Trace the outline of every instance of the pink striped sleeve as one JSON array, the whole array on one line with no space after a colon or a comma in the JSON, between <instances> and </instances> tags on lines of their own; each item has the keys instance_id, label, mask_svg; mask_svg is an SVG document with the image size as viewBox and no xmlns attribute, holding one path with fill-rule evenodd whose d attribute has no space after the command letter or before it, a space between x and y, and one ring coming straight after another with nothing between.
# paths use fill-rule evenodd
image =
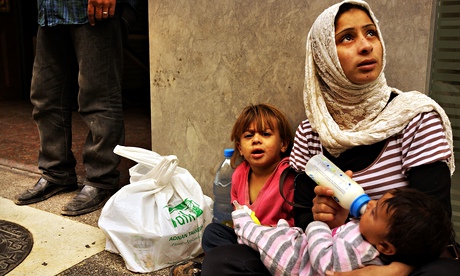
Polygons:
<instances>
[{"instance_id":1,"label":"pink striped sleeve","mask_svg":"<svg viewBox=\"0 0 460 276\"><path fill-rule=\"evenodd\" d=\"M359 230L359 222L353 221L339 227L336 234L332 236L331 232L325 223L319 222L314 222L310 223L306 230L311 267L310 269L319 275L324 275L327 270L340 271L350 271L364 266L368 264L382 264L378 258L378 251L372 245L364 240Z\"/></svg>"},{"instance_id":2,"label":"pink striped sleeve","mask_svg":"<svg viewBox=\"0 0 460 276\"><path fill-rule=\"evenodd\" d=\"M272 275L298 275L301 263L305 263L309 266L307 248L307 239L301 228L295 227L289 227L288 223L284 220L280 220L277 227L271 227L256 225L245 211L238 210L232 213L235 231L238 236L238 242L242 244L246 244L259 252L264 265L268 268Z\"/></svg>"}]
</instances>

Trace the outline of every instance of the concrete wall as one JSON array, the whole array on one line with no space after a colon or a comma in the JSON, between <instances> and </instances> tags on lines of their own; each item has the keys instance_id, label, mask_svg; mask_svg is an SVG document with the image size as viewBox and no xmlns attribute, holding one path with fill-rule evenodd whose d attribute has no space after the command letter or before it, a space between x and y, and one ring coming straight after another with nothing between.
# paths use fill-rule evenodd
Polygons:
<instances>
[{"instance_id":1,"label":"concrete wall","mask_svg":"<svg viewBox=\"0 0 460 276\"><path fill-rule=\"evenodd\" d=\"M315 19L325 8L338 1L328 0L315 1L299 0L177 0L173 1L159 0L149 2L149 34L150 46L152 150L164 155L174 154L178 156L180 166L189 170L202 186L205 194L212 196L213 176L222 158L223 149L232 145L229 137L234 121L242 109L248 104L266 102L276 105L288 115L294 131L300 121L305 118L302 96L304 75L305 43L308 30ZM414 1L386 0L368 0L379 21L387 49L387 64L386 75L389 85L404 90L417 90L425 92L430 46L431 20L434 0Z\"/></svg>"}]
</instances>

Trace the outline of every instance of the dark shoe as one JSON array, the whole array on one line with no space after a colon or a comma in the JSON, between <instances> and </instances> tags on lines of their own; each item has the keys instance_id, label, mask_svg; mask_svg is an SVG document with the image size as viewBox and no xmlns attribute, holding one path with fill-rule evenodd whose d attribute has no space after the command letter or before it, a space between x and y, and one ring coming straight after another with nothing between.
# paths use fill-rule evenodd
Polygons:
<instances>
[{"instance_id":1,"label":"dark shoe","mask_svg":"<svg viewBox=\"0 0 460 276\"><path fill-rule=\"evenodd\" d=\"M16 205L25 205L34 203L42 201L56 194L63 192L68 192L76 190L78 187L77 183L69 185L61 185L54 183L48 181L43 178L40 178L35 185L17 196L14 201Z\"/></svg>"},{"instance_id":2,"label":"dark shoe","mask_svg":"<svg viewBox=\"0 0 460 276\"><path fill-rule=\"evenodd\" d=\"M182 261L176 264L171 268L170 272L170 276L200 276L201 274L201 263L193 261L187 260L186 261Z\"/></svg>"},{"instance_id":3,"label":"dark shoe","mask_svg":"<svg viewBox=\"0 0 460 276\"><path fill-rule=\"evenodd\" d=\"M112 190L103 189L85 185L78 195L73 198L67 205L62 208L61 215L76 216L88 213L102 208L105 203L110 197L112 194Z\"/></svg>"}]
</instances>

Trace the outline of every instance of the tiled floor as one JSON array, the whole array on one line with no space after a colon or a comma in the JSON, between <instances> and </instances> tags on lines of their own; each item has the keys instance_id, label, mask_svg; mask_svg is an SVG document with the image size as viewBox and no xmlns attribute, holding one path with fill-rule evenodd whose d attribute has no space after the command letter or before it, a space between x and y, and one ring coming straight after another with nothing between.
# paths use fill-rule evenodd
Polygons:
<instances>
[{"instance_id":1,"label":"tiled floor","mask_svg":"<svg viewBox=\"0 0 460 276\"><path fill-rule=\"evenodd\" d=\"M9 166L33 172L39 172L37 166L37 159L39 147L39 140L37 128L32 118L32 106L28 100L20 100L18 101L0 101L0 164ZM148 106L132 105L125 105L124 112L126 134L125 145L144 148L151 149L150 121L150 111ZM77 161L77 173L81 179L84 175L84 168L82 162L82 148L88 131L86 126L78 114L74 112L73 121L73 151ZM121 173L120 186L127 184L129 179L128 169L136 163L123 158L119 168Z\"/></svg>"}]
</instances>

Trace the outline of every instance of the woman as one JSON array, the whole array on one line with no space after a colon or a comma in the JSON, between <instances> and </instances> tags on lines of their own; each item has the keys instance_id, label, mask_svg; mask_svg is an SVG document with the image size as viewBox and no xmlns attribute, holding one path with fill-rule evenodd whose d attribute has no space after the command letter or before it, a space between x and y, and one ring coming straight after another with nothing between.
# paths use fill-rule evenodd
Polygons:
<instances>
[{"instance_id":1,"label":"woman","mask_svg":"<svg viewBox=\"0 0 460 276\"><path fill-rule=\"evenodd\" d=\"M454 170L452 132L449 120L441 107L428 97L418 92L403 92L387 86L384 74L385 62L385 47L377 21L367 3L360 1L344 1L325 10L314 22L307 39L304 99L307 117L298 127L291 157L291 167L303 172L306 163L314 155L323 153L343 170L354 171L353 177L373 199L377 199L390 189L407 186L420 190L435 197L442 203L447 214L451 217L450 192L450 177ZM309 178L305 183L296 185L295 201L307 206L311 212L296 214L296 225L303 226L314 220L324 221L332 228L345 223L349 212L340 207L331 197L332 191L323 187L316 187ZM241 245L227 248L217 248L208 254L203 263L203 275L212 270L215 274L217 269L242 274L233 267L248 273L254 266L260 274L267 274L266 270L260 269L247 247ZM380 273L387 275L430 274L434 271L442 276L459 272L460 263L450 259L440 259L415 270L410 267L396 262L386 266L370 266L342 275L365 275ZM240 256L245 256L248 260L240 259L240 266L236 265Z\"/></svg>"}]
</instances>

